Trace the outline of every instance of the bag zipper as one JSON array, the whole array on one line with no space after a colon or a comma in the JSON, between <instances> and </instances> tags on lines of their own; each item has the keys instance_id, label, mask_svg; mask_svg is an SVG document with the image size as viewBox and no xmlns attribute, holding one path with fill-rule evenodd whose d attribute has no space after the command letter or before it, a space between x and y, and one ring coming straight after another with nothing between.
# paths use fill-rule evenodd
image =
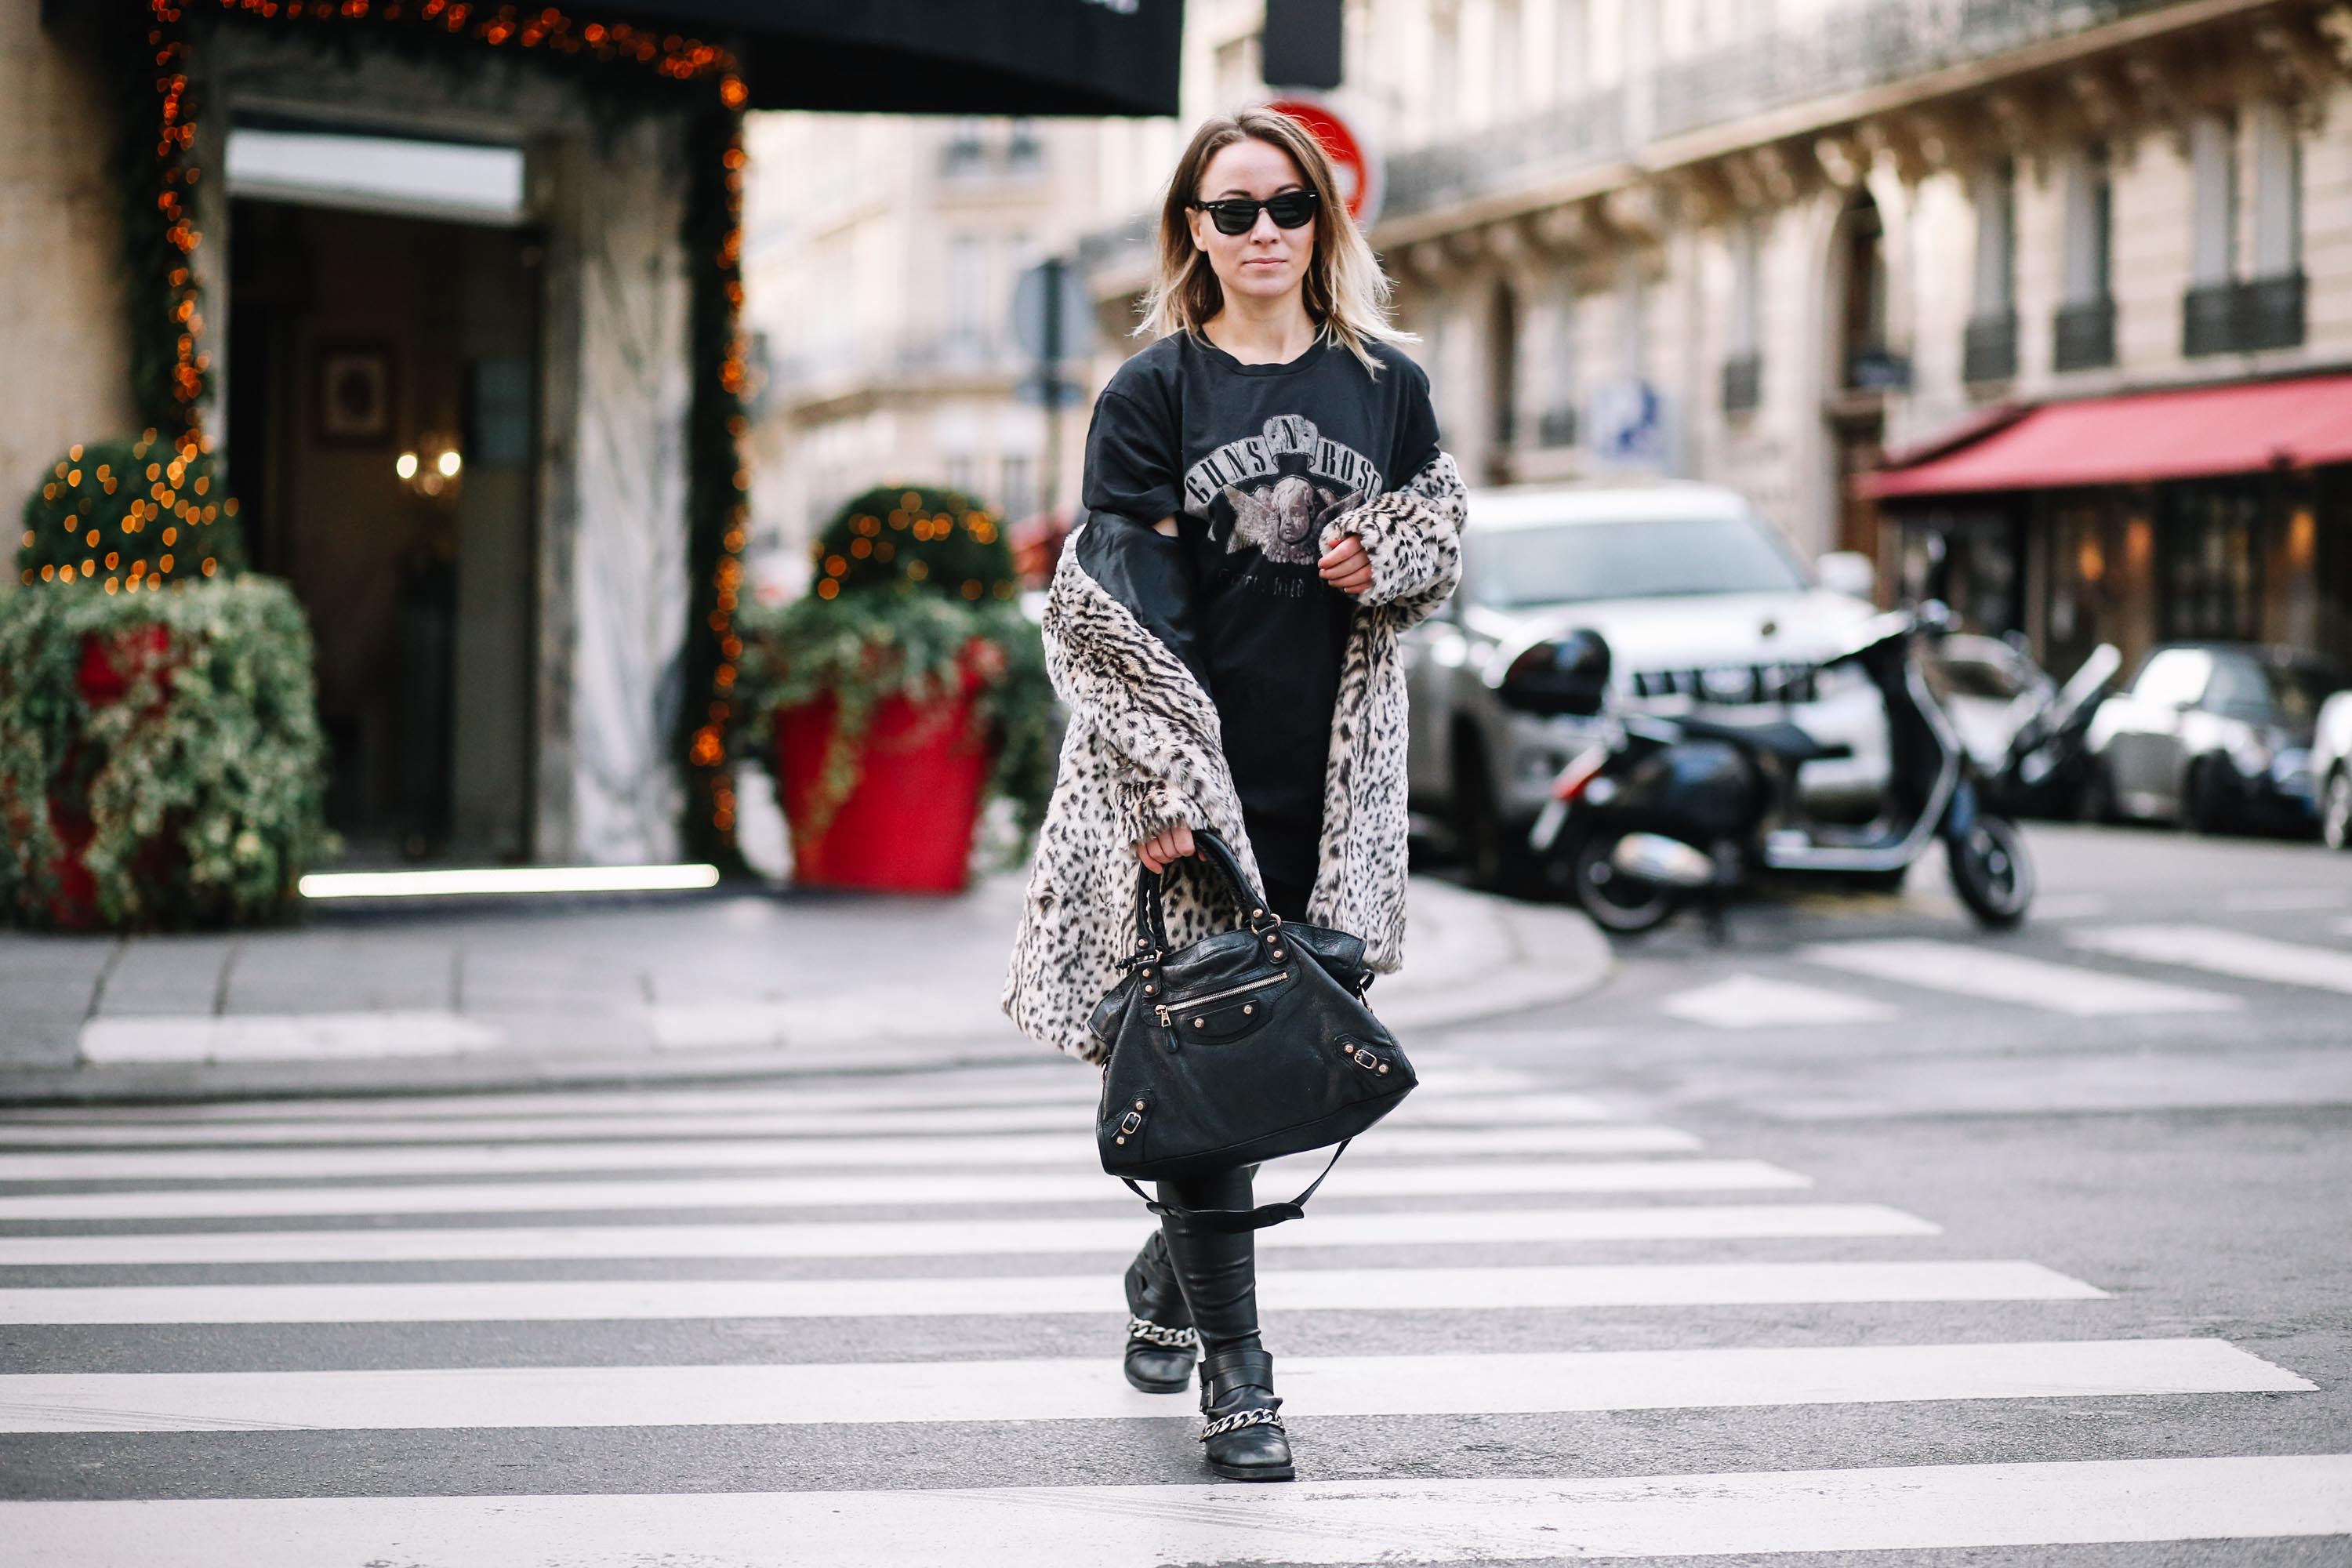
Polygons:
<instances>
[{"instance_id":1,"label":"bag zipper","mask_svg":"<svg viewBox=\"0 0 2352 1568\"><path fill-rule=\"evenodd\" d=\"M1277 971L1274 974L1249 983L1202 995L1186 997L1155 1005L1159 1023L1163 1029L1171 1027L1171 1009L1187 1008L1233 997L1269 986L1286 979L1287 971Z\"/></svg>"}]
</instances>

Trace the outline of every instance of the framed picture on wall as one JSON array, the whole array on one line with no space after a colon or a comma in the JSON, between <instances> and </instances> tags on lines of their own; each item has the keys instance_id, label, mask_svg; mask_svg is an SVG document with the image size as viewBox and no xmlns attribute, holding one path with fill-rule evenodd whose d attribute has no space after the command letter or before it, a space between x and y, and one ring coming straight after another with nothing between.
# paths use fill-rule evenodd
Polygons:
<instances>
[{"instance_id":1,"label":"framed picture on wall","mask_svg":"<svg viewBox=\"0 0 2352 1568\"><path fill-rule=\"evenodd\" d=\"M316 428L318 439L326 444L369 445L389 441L392 432L392 363L390 346L379 342L327 342L315 350Z\"/></svg>"}]
</instances>

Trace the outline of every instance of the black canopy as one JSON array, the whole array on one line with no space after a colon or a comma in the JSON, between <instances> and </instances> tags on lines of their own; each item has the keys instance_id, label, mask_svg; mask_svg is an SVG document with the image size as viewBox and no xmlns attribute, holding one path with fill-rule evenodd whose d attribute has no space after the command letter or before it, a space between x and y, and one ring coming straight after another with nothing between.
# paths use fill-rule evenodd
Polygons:
<instances>
[{"instance_id":1,"label":"black canopy","mask_svg":"<svg viewBox=\"0 0 2352 1568\"><path fill-rule=\"evenodd\" d=\"M744 57L751 108L764 109L1034 115L1176 115L1184 0L616 0L611 13L734 45Z\"/></svg>"}]
</instances>

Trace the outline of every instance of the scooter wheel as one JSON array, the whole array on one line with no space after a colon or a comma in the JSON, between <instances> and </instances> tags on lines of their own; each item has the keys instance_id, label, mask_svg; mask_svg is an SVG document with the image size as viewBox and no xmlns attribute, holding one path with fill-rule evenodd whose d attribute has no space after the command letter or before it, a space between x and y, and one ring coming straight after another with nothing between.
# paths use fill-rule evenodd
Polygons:
<instances>
[{"instance_id":1,"label":"scooter wheel","mask_svg":"<svg viewBox=\"0 0 2352 1568\"><path fill-rule=\"evenodd\" d=\"M1673 915L1679 901L1675 891L1654 882L1630 877L1616 868L1612 858L1622 835L1601 832L1586 838L1576 848L1572 861L1573 893L1580 907L1602 929L1619 935L1635 935L1655 929Z\"/></svg>"},{"instance_id":2,"label":"scooter wheel","mask_svg":"<svg viewBox=\"0 0 2352 1568\"><path fill-rule=\"evenodd\" d=\"M2005 818L1979 815L1966 835L1947 840L1948 861L1954 887L1964 904L1981 925L1997 929L2013 927L2022 920L2035 890L2035 877L2021 830Z\"/></svg>"}]
</instances>

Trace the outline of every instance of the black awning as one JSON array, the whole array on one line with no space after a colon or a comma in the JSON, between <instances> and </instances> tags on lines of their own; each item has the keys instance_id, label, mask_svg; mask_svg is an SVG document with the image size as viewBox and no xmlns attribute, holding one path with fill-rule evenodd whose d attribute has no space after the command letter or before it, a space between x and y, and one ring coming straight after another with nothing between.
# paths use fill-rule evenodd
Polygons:
<instances>
[{"instance_id":1,"label":"black awning","mask_svg":"<svg viewBox=\"0 0 2352 1568\"><path fill-rule=\"evenodd\" d=\"M1183 0L615 0L611 13L734 45L743 56L751 108L960 114L1172 116L1177 114Z\"/></svg>"}]
</instances>

